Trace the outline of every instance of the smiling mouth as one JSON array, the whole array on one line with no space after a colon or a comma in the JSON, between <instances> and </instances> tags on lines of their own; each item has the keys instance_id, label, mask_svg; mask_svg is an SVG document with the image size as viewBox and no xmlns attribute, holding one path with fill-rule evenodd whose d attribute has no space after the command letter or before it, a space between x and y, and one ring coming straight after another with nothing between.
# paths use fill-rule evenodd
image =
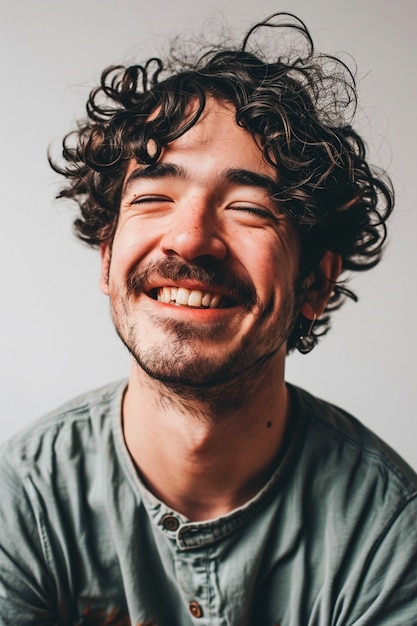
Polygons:
<instances>
[{"instance_id":1,"label":"smiling mouth","mask_svg":"<svg viewBox=\"0 0 417 626\"><path fill-rule=\"evenodd\" d=\"M190 290L184 287L164 286L155 290L155 299L164 303L187 307L204 309L225 308L236 306L236 302L219 294L200 290Z\"/></svg>"}]
</instances>

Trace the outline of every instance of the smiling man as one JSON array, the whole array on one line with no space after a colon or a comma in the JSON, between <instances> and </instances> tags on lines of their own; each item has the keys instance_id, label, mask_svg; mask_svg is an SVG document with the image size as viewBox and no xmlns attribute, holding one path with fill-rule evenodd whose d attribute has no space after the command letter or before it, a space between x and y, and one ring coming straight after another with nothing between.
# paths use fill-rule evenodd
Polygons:
<instances>
[{"instance_id":1,"label":"smiling man","mask_svg":"<svg viewBox=\"0 0 417 626\"><path fill-rule=\"evenodd\" d=\"M328 328L330 314L349 295L344 272L369 269L379 261L393 199L389 182L370 168L362 140L350 126L349 105L354 104L354 81L343 63L315 55L305 25L288 15L277 15L252 29L240 49L218 48L174 71L153 58L147 65L107 69L88 103L88 120L64 140L64 163L53 167L70 181L59 195L77 200L81 213L75 223L79 236L102 251L101 289L108 297L116 330L132 356L130 379L84 394L16 436L1 451L0 624L178 626L360 626L417 624L417 476L392 450L350 415L285 382L285 358L293 348L307 353ZM305 54L268 59L250 52L251 35L266 26L278 41L288 28L305 43Z\"/></svg>"}]
</instances>

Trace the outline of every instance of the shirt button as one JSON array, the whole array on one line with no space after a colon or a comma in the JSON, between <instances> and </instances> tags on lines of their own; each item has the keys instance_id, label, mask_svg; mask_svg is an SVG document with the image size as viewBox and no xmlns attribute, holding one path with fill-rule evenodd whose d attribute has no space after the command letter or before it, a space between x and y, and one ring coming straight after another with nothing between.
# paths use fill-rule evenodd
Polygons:
<instances>
[{"instance_id":1,"label":"shirt button","mask_svg":"<svg viewBox=\"0 0 417 626\"><path fill-rule=\"evenodd\" d=\"M178 519L174 516L170 515L165 515L162 519L161 521L164 528L165 529L169 531L176 531L179 527L180 524Z\"/></svg>"},{"instance_id":2,"label":"shirt button","mask_svg":"<svg viewBox=\"0 0 417 626\"><path fill-rule=\"evenodd\" d=\"M202 617L203 613L201 606L195 601L191 601L189 605L189 610L193 617L198 618Z\"/></svg>"}]
</instances>

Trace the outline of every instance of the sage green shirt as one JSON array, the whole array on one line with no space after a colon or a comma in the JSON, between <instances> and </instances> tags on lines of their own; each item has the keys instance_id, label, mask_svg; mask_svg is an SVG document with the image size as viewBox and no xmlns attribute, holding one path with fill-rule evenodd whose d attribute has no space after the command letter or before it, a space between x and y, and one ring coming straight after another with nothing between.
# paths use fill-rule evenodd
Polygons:
<instances>
[{"instance_id":1,"label":"sage green shirt","mask_svg":"<svg viewBox=\"0 0 417 626\"><path fill-rule=\"evenodd\" d=\"M185 626L417 626L417 478L413 471L391 450L350 415L291 386L293 412L290 431L276 473L259 494L246 505L216 520L191 522L156 499L142 486L125 446L121 426L121 401L126 382L119 382L80 397L13 437L0 451L0 624L10 626L38 625Z\"/></svg>"}]
</instances>

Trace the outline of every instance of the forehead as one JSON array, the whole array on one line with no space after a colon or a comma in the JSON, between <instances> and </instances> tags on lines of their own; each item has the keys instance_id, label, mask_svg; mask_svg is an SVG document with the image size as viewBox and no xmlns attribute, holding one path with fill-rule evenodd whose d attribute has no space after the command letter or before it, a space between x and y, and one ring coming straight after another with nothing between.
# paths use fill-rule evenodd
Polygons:
<instances>
[{"instance_id":1,"label":"forehead","mask_svg":"<svg viewBox=\"0 0 417 626\"><path fill-rule=\"evenodd\" d=\"M206 154L210 156L210 161L215 160L221 162L230 159L246 161L247 166L250 162L257 169L267 168L269 173L272 168L264 160L261 149L251 132L237 125L235 117L236 108L230 103L209 97L201 117L189 130L177 139L166 146L163 151L162 159L166 156L176 153L183 155L187 154L198 153L200 159Z\"/></svg>"},{"instance_id":2,"label":"forehead","mask_svg":"<svg viewBox=\"0 0 417 626\"><path fill-rule=\"evenodd\" d=\"M187 131L175 140L165 145L159 158L160 163L166 162L179 164L188 170L194 178L197 174L210 176L217 170L219 174L227 168L243 169L267 176L272 181L277 182L277 170L265 161L260 145L251 133L237 124L235 119L236 109L231 103L208 96L202 115L198 121ZM147 166L138 165L133 158L126 173L125 182L133 170ZM191 101L185 117L190 116L197 110L197 101ZM160 113L158 108L151 114L150 119L154 118Z\"/></svg>"}]
</instances>

